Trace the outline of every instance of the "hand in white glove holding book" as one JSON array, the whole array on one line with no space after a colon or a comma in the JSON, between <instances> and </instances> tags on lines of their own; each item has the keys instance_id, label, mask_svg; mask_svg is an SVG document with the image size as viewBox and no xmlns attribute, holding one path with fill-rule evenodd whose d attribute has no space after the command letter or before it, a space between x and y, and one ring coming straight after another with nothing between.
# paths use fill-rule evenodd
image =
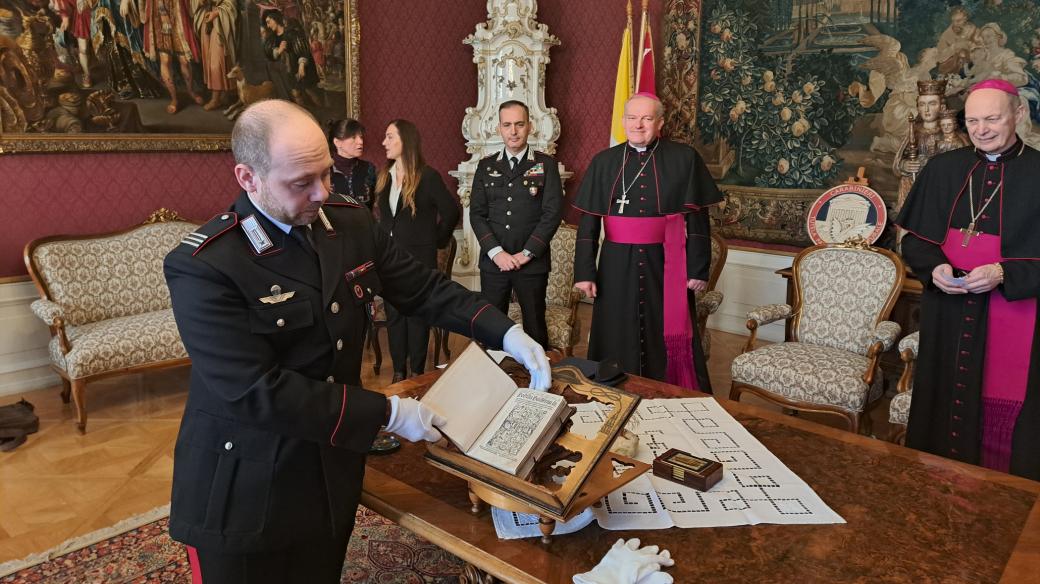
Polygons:
<instances>
[{"instance_id":1,"label":"hand in white glove holding book","mask_svg":"<svg viewBox=\"0 0 1040 584\"><path fill-rule=\"evenodd\" d=\"M518 324L510 328L503 337L502 349L528 370L531 376L530 389L541 391L547 391L551 384L551 372L549 362L541 345L523 331L522 327Z\"/></svg>"},{"instance_id":2,"label":"hand in white glove holding book","mask_svg":"<svg viewBox=\"0 0 1040 584\"><path fill-rule=\"evenodd\" d=\"M661 567L675 565L667 550L659 550L658 546L640 547L640 541L637 537L626 541L620 538L591 571L573 576L572 580L574 584L669 584L673 582L671 575L661 572Z\"/></svg>"},{"instance_id":3,"label":"hand in white glove holding book","mask_svg":"<svg viewBox=\"0 0 1040 584\"><path fill-rule=\"evenodd\" d=\"M387 432L393 433L412 442L423 440L435 442L442 438L440 431L434 426L442 425L446 422L445 418L435 413L431 409L420 402L412 398L401 399L397 396L391 396L391 413L390 418L385 428Z\"/></svg>"}]
</instances>

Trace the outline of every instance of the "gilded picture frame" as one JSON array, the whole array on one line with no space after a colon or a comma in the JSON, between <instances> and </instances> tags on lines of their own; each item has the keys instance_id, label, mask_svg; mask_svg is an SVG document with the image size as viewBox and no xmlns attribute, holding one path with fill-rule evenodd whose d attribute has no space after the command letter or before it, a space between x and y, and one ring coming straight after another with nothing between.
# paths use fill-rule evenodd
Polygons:
<instances>
[{"instance_id":1,"label":"gilded picture frame","mask_svg":"<svg viewBox=\"0 0 1040 584\"><path fill-rule=\"evenodd\" d=\"M357 0L306 0L280 9L260 0L55 0L0 0L0 154L37 153L161 151L221 151L230 149L230 129L245 100L275 97L294 99L322 120L359 115L359 59L360 29ZM149 35L148 14L168 15L171 7L182 27L179 38L173 38L173 52L164 50L159 35ZM171 79L178 99L172 101L168 83ZM193 79L190 94L183 79ZM233 47L222 55L223 44Z\"/></svg>"}]
</instances>

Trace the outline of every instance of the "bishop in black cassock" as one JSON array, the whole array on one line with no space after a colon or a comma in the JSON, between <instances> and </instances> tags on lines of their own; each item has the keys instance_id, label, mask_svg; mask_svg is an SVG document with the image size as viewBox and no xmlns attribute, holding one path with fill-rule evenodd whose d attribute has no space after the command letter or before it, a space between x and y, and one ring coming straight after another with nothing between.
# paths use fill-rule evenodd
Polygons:
<instances>
[{"instance_id":1,"label":"bishop in black cassock","mask_svg":"<svg viewBox=\"0 0 1040 584\"><path fill-rule=\"evenodd\" d=\"M599 153L592 160L573 206L581 212L575 252L575 282L596 282L596 293L588 355L593 360L616 358L627 372L710 392L711 388L696 326L695 294L686 288L687 280L708 280L711 250L708 207L722 201L722 196L696 151L688 146L657 138L635 148L630 141ZM685 263L674 268L676 254L672 253L672 283L681 281L680 299L685 305L685 321L667 308L666 242L661 241L668 217L678 225L679 251L685 251ZM673 326L683 326L687 334L675 337L668 347L666 319ZM694 377L678 375L681 368L692 365ZM606 237L599 251L600 231L606 225ZM686 347L674 347L676 339Z\"/></svg>"},{"instance_id":2,"label":"bishop in black cassock","mask_svg":"<svg viewBox=\"0 0 1040 584\"><path fill-rule=\"evenodd\" d=\"M974 147L963 148L932 158L915 183L895 223L910 232L901 245L904 258L924 285L920 317L920 345L907 433L907 445L947 457L1040 480L1040 337L1037 333L1036 299L1040 291L1040 153L1014 136L1014 119L1004 119L1006 137L997 149L985 147L996 142L994 125L1000 121L992 111L972 111L981 105L1007 104L1011 109L1005 113L1013 118L1017 97L1006 99L1015 88L994 83L975 87L965 110Z\"/></svg>"}]
</instances>

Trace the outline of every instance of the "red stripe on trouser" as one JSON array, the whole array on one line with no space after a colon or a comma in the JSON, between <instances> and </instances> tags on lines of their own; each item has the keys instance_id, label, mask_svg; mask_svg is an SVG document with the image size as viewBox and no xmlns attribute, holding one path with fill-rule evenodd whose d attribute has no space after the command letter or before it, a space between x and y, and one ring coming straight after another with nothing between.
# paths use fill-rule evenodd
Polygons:
<instances>
[{"instance_id":1,"label":"red stripe on trouser","mask_svg":"<svg viewBox=\"0 0 1040 584\"><path fill-rule=\"evenodd\" d=\"M202 573L196 548L192 546L186 546L191 572L191 584L202 584Z\"/></svg>"}]
</instances>

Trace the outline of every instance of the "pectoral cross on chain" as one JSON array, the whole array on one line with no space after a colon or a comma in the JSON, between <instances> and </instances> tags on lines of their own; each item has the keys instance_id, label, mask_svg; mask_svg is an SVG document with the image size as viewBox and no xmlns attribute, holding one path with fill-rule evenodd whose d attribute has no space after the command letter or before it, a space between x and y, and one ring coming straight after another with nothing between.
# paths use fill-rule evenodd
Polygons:
<instances>
[{"instance_id":1,"label":"pectoral cross on chain","mask_svg":"<svg viewBox=\"0 0 1040 584\"><path fill-rule=\"evenodd\" d=\"M627 199L627 194L623 194L621 198L615 200L619 205L618 213L623 215L625 205L631 203L631 200Z\"/></svg>"},{"instance_id":2,"label":"pectoral cross on chain","mask_svg":"<svg viewBox=\"0 0 1040 584\"><path fill-rule=\"evenodd\" d=\"M981 233L974 230L976 223L973 221L968 224L967 228L960 228L959 230L963 235L961 246L964 247L968 247L969 244L972 237L976 237Z\"/></svg>"}]
</instances>

